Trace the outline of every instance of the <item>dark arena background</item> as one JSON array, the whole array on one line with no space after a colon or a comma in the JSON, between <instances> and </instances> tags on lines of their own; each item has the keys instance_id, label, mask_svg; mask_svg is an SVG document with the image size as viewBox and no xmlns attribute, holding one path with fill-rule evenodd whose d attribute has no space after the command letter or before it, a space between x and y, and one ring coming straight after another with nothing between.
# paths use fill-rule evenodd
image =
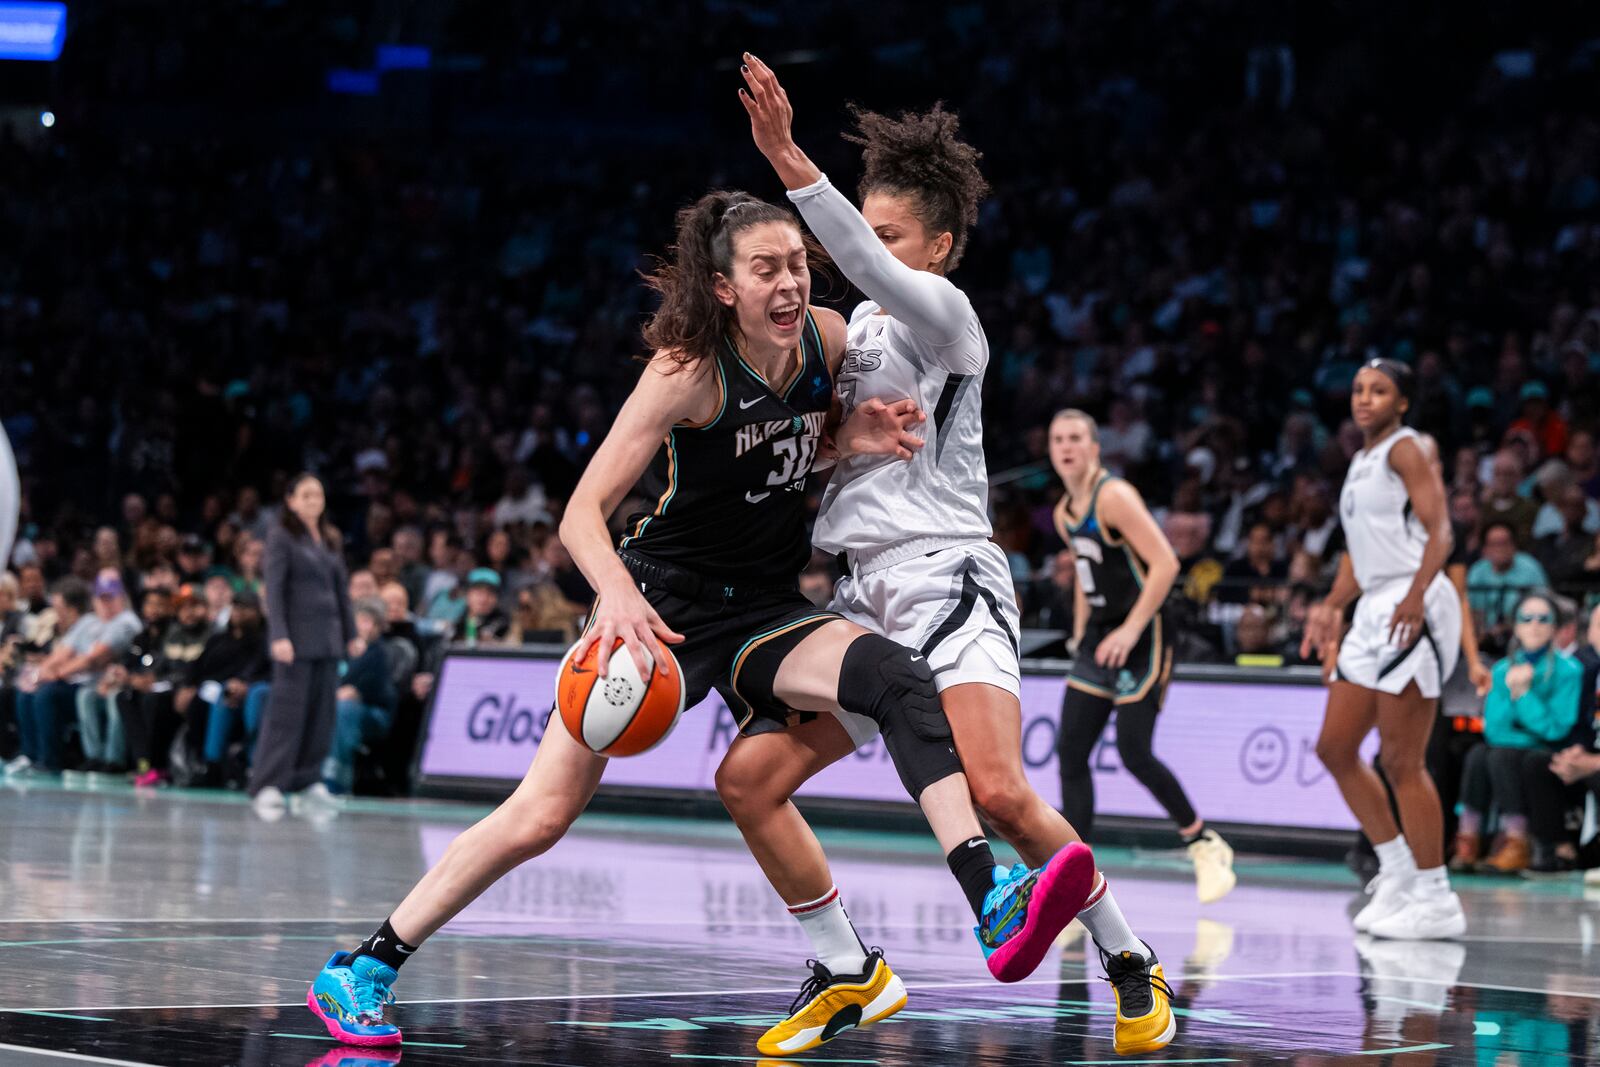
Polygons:
<instances>
[{"instance_id":1,"label":"dark arena background","mask_svg":"<svg viewBox=\"0 0 1600 1067\"><path fill-rule=\"evenodd\" d=\"M294 1065L447 1064L1221 1064L1572 1065L1600 1063L1600 752L1595 733L1600 652L1600 13L1592 3L900 2L376 0L0 1L0 1064ZM964 897L877 739L799 791L862 940L883 949L910 994L899 1014L792 1057L762 1056L756 1040L787 1013L814 951L719 803L717 771L737 717L715 690L651 753L612 760L596 799L560 843L498 880L420 950L395 987L403 1046L339 1044L305 1002L319 968L380 924L461 833L511 793L548 736L558 664L596 604L561 532L569 498L641 375L642 327L660 298L641 278L669 255L675 211L719 187L787 203L738 97L744 51L769 64L794 106L794 139L854 202L862 165L848 104L895 116L945 103L990 184L951 282L969 297L990 347L977 387L991 524L1020 614L1022 774L1049 806L1061 805L1066 677L1094 656L1071 640L1084 566L1052 517L1064 490L1050 451L1053 414L1074 407L1097 418L1101 466L1138 489L1179 564L1162 618L1175 666L1153 747L1235 855L1236 889L1201 905L1193 852L1129 766L1116 718L1091 742L1095 854L1132 926L1160 956L1178 1029L1166 1048L1120 1056L1112 1040L1119 1006L1085 922L1069 924L1028 979L1003 986L989 977ZM1448 562L1473 633L1428 722L1427 758L1464 937L1378 938L1351 928L1380 863L1330 769L1322 656L1301 640L1337 577L1355 516L1340 494L1363 439L1351 384L1377 358L1408 379L1408 424L1436 441ZM288 623L334 627L328 654L297 675L279 658L275 551L298 518L303 471L325 492L330 609ZM318 750L282 753L272 716L316 714L306 678L335 689L336 725ZM798 586L825 607L842 563L817 550ZM864 296L816 273L812 303L849 316ZM611 516L612 535L668 500L641 484ZM1343 774L1400 766L1373 731ZM311 768L291 789L260 786L275 759ZM815 516L829 472L800 485Z\"/></svg>"}]
</instances>

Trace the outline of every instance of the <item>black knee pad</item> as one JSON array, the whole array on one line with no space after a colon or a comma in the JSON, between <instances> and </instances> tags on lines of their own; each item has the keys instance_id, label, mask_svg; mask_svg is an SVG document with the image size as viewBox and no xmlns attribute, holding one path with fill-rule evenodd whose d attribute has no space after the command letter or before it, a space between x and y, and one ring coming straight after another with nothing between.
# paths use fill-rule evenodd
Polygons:
<instances>
[{"instance_id":1,"label":"black knee pad","mask_svg":"<svg viewBox=\"0 0 1600 1067\"><path fill-rule=\"evenodd\" d=\"M841 665L839 700L842 708L873 719L886 734L892 726L904 723L921 739L931 741L949 741L952 735L926 658L881 635L868 633L859 637L848 647Z\"/></svg>"},{"instance_id":2,"label":"black knee pad","mask_svg":"<svg viewBox=\"0 0 1600 1067\"><path fill-rule=\"evenodd\" d=\"M840 707L872 719L879 727L891 757L908 792L916 801L925 787L963 770L953 747L952 733L925 657L878 634L865 634L851 643L842 661L839 688Z\"/></svg>"}]
</instances>

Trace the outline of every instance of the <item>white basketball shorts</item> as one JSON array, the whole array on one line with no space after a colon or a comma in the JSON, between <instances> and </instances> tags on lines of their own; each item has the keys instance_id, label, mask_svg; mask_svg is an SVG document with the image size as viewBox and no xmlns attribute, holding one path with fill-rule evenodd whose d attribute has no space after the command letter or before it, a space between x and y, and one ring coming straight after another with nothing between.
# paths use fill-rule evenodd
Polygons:
<instances>
[{"instance_id":1,"label":"white basketball shorts","mask_svg":"<svg viewBox=\"0 0 1600 1067\"><path fill-rule=\"evenodd\" d=\"M1429 585L1424 598L1424 623L1421 634L1410 634L1409 644L1396 644L1389 632L1394 611L1410 589L1411 579L1396 579L1364 592L1356 606L1353 622L1339 649L1336 679L1397 696L1414 680L1425 698L1438 698L1459 657L1462 623L1460 598L1457 589L1442 573Z\"/></svg>"},{"instance_id":2,"label":"white basketball shorts","mask_svg":"<svg viewBox=\"0 0 1600 1067\"><path fill-rule=\"evenodd\" d=\"M1020 616L1005 553L992 542L980 541L946 546L868 573L846 576L836 586L830 608L848 620L909 647L926 658L939 690L966 683L986 683L1020 696L1019 646ZM876 736L876 724L862 716L843 711L841 718L859 747Z\"/></svg>"}]
</instances>

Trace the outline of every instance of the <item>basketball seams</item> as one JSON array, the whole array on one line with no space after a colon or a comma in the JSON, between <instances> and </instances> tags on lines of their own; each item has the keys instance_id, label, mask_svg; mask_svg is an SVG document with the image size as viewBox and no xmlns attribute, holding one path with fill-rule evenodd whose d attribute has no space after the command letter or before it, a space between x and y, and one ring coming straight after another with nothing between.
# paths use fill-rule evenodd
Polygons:
<instances>
[{"instance_id":1,"label":"basketball seams","mask_svg":"<svg viewBox=\"0 0 1600 1067\"><path fill-rule=\"evenodd\" d=\"M683 710L686 695L680 666L670 651L662 646L661 651L670 667L669 674L676 678L677 699L675 708L670 704L670 696L655 685L657 678L654 670L632 718L628 724L608 748L608 753L623 756L639 755L661 743L674 727ZM634 747L640 739L629 735L636 733L647 735L659 732L655 739L642 747ZM657 698L659 706L651 706L652 697Z\"/></svg>"},{"instance_id":2,"label":"basketball seams","mask_svg":"<svg viewBox=\"0 0 1600 1067\"><path fill-rule=\"evenodd\" d=\"M658 663L654 661L644 677L639 677L630 657L619 664L615 657L626 649L620 643L612 649L612 669L603 680L593 666L580 672L572 669L575 644L562 659L558 677L557 706L569 733L597 754L610 757L635 755L654 747L668 735L683 711L686 698L681 668L668 650L662 649L669 665L669 674L676 687L676 708L671 707L672 694L656 684ZM627 701L614 702L605 689L607 682L618 679L618 674L630 689L638 685L637 695L630 693ZM628 702L633 705L625 720L617 714ZM596 661L600 650L596 645L587 660ZM635 747L658 731L659 735L642 747ZM606 736L601 744L598 728L603 728Z\"/></svg>"},{"instance_id":3,"label":"basketball seams","mask_svg":"<svg viewBox=\"0 0 1600 1067\"><path fill-rule=\"evenodd\" d=\"M649 696L651 689L657 675L656 665L653 661L648 673L649 677L643 681L643 690L634 704L634 708L627 720L606 745L598 751L603 755L609 755L611 749L617 746L625 737L639 717Z\"/></svg>"}]
</instances>

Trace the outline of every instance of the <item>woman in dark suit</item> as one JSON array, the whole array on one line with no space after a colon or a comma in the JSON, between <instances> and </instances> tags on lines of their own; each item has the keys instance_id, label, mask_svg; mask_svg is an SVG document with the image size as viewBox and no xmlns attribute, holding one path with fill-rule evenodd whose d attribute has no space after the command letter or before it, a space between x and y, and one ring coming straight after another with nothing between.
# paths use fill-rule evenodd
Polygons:
<instances>
[{"instance_id":1,"label":"woman in dark suit","mask_svg":"<svg viewBox=\"0 0 1600 1067\"><path fill-rule=\"evenodd\" d=\"M299 474L290 485L279 522L269 531L264 568L273 674L271 690L258 737L249 788L258 812L269 817L284 810L286 794L300 793L312 803L331 800L321 780L321 765L329 750L336 721L336 692L339 664L356 635L348 595L348 579L336 532L325 520L325 490L315 475Z\"/></svg>"}]
</instances>

